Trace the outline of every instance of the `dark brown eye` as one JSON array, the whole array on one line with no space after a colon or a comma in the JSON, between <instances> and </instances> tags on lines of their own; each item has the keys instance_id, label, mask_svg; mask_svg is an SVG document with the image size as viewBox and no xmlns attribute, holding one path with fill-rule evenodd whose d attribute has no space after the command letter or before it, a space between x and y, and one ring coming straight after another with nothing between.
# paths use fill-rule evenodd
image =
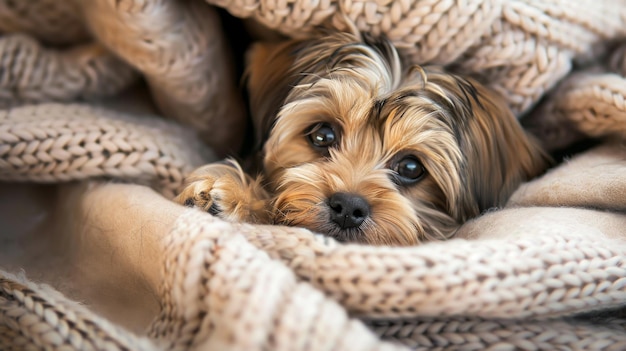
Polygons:
<instances>
[{"instance_id":1,"label":"dark brown eye","mask_svg":"<svg viewBox=\"0 0 626 351\"><path fill-rule=\"evenodd\" d=\"M391 169L396 172L396 179L399 184L405 185L409 185L414 183L418 181L426 174L426 170L418 158L412 155L408 155L400 158L391 165Z\"/></svg>"},{"instance_id":2,"label":"dark brown eye","mask_svg":"<svg viewBox=\"0 0 626 351\"><path fill-rule=\"evenodd\" d=\"M318 123L312 127L307 134L308 138L312 145L318 148L327 148L333 146L337 143L338 136L335 131L330 124L326 123Z\"/></svg>"}]
</instances>

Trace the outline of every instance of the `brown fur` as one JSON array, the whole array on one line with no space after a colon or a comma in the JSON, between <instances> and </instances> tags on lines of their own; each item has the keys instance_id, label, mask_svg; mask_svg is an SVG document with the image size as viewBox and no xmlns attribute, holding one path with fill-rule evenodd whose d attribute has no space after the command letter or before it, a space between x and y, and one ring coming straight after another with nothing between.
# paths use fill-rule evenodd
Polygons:
<instances>
[{"instance_id":1,"label":"brown fur","mask_svg":"<svg viewBox=\"0 0 626 351\"><path fill-rule=\"evenodd\" d=\"M311 40L255 45L249 56L249 87L254 124L262 143L263 174L266 180L263 193L263 213L270 213L268 222L305 227L345 241L354 241L372 244L411 245L426 239L448 238L465 221L493 207L501 206L520 183L545 171L548 159L536 143L527 136L500 97L474 80L447 73L436 67L403 67L394 47L386 40L363 39L349 33L337 33ZM333 210L328 199L336 192L358 194L369 203L370 214L358 227L343 229L328 218ZM402 182L393 168L406 157L419 160L427 173L417 181ZM333 129L338 142L330 148L314 147L308 139L311 127L324 122ZM260 222L261 215L249 216L250 209L233 214L231 210L241 196L232 196L226 202L221 194L216 204L224 217L236 220ZM197 186L205 178L194 175L189 186L178 198L179 202L196 198L199 192L211 193L211 186ZM241 186L252 183L242 174L223 172L223 176L238 180Z\"/></svg>"}]
</instances>

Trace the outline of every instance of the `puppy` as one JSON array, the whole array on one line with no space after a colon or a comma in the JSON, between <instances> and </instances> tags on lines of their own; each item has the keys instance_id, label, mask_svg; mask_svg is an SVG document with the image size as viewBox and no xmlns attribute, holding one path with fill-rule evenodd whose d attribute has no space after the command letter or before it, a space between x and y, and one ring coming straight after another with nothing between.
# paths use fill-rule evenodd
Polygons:
<instances>
[{"instance_id":1,"label":"puppy","mask_svg":"<svg viewBox=\"0 0 626 351\"><path fill-rule=\"evenodd\" d=\"M339 240L381 245L413 245L425 240L450 238L461 224L491 208L501 206L520 183L538 175L545 170L549 160L540 147L522 129L501 98L474 80L447 73L437 67L403 66L395 48L385 39L362 38L350 33L336 33L309 40L257 45L249 52L248 79L251 109L259 143L261 175L249 177L235 161L203 166L186 179L186 187L176 199L180 203L201 208L228 220L301 226Z\"/></svg>"}]
</instances>

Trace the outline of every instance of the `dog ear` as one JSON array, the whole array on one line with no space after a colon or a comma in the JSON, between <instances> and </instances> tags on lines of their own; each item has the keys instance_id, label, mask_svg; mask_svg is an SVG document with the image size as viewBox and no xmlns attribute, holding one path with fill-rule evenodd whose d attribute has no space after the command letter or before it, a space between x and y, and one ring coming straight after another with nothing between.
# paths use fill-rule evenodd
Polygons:
<instances>
[{"instance_id":1,"label":"dog ear","mask_svg":"<svg viewBox=\"0 0 626 351\"><path fill-rule=\"evenodd\" d=\"M247 67L246 76L250 105L250 109L255 132L255 150L260 151L264 142L267 138L273 125L274 121L288 94L299 78L298 73L294 71L294 61L297 53L303 42L293 40L278 43L266 42L253 44L247 54Z\"/></svg>"},{"instance_id":2,"label":"dog ear","mask_svg":"<svg viewBox=\"0 0 626 351\"><path fill-rule=\"evenodd\" d=\"M511 195L521 183L540 175L550 166L551 159L532 136L525 132L502 98L495 92L477 82L469 81L459 78L463 80L457 82L463 94L463 98L469 105L468 113L473 113L464 129L467 134L461 138L460 148L466 152L468 177L466 187L470 192L471 202L477 206L477 212L471 215L477 215L490 208L503 206Z\"/></svg>"},{"instance_id":3,"label":"dog ear","mask_svg":"<svg viewBox=\"0 0 626 351\"><path fill-rule=\"evenodd\" d=\"M537 176L544 172L550 164L550 158L533 137L525 132L506 104L504 99L495 92L471 78L467 78L451 74L436 66L415 66L410 68L407 83L415 88L414 94L425 99L419 103L428 103L435 113L432 118L437 118L446 124L454 138L453 144L447 147L458 150L450 157L458 157L457 165L460 169L449 169L448 172L458 172L459 177L453 182L439 184L448 198L447 209L451 216L461 223L470 219L493 207L503 206L513 192L521 183Z\"/></svg>"}]
</instances>

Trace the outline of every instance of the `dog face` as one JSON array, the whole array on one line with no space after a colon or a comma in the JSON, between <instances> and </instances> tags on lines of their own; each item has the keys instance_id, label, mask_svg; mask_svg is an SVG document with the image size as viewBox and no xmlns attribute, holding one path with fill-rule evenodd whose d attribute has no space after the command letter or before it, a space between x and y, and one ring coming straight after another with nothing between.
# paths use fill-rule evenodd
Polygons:
<instances>
[{"instance_id":1,"label":"dog face","mask_svg":"<svg viewBox=\"0 0 626 351\"><path fill-rule=\"evenodd\" d=\"M536 144L528 138L512 114L496 95L475 81L448 74L437 68L403 67L394 47L386 40L364 41L352 34L338 33L316 39L255 46L249 57L248 85L253 116L259 139L263 141L263 170L271 193L275 223L305 227L343 241L354 241L372 244L413 245L425 239L448 238L465 221L490 208L502 205L521 182L542 172L548 163L546 157Z\"/></svg>"}]
</instances>

